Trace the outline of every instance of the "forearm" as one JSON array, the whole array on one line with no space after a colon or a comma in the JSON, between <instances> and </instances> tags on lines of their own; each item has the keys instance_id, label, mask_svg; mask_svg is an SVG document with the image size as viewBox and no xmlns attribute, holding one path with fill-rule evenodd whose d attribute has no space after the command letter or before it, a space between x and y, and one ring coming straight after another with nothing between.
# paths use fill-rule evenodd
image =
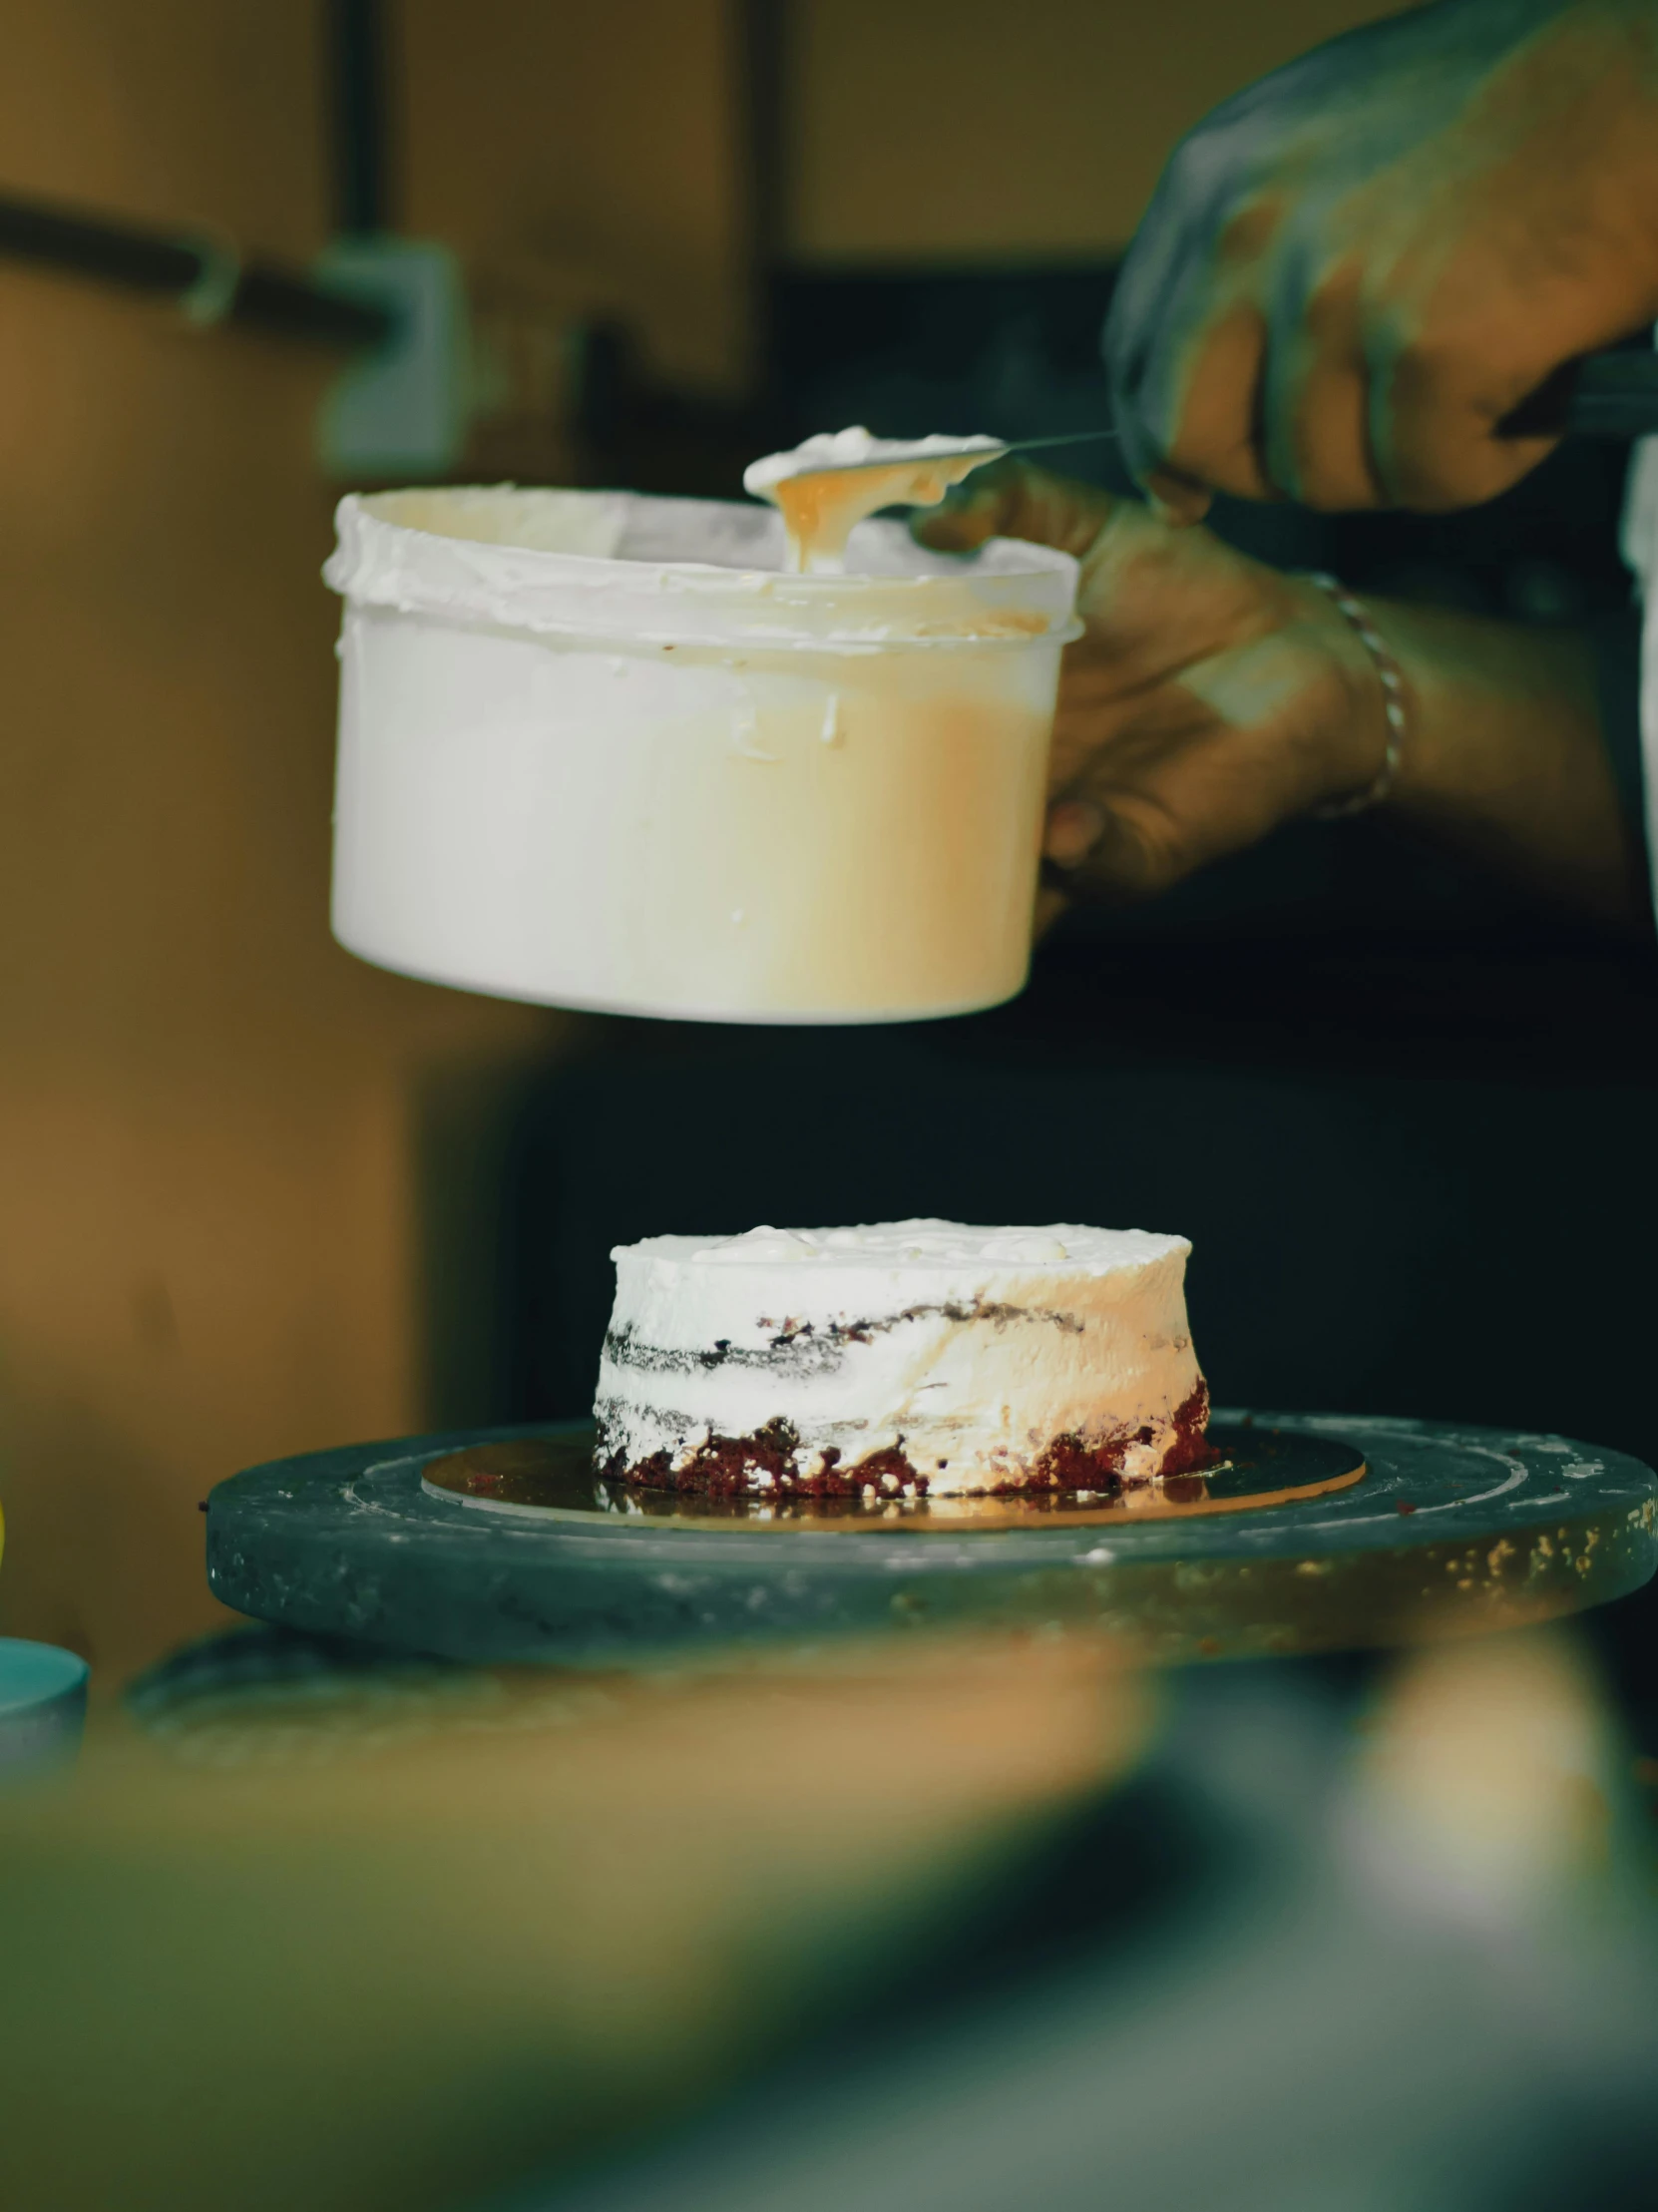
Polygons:
<instances>
[{"instance_id":1,"label":"forearm","mask_svg":"<svg viewBox=\"0 0 1658 2212\"><path fill-rule=\"evenodd\" d=\"M1009 461L920 528L923 543L962 553L1004 534L1076 552L1083 635L1066 654L1055 719L1045 857L1066 890L1120 901L1149 898L1278 828L1370 790L1383 765L1389 734L1379 670L1358 629L1321 584L1249 561L1205 530L1172 530L1143 507ZM1587 637L1497 623L1367 597L1364 603L1402 668L1408 711L1399 769L1385 803L1389 814L1543 897L1618 931L1645 934L1652 928L1642 838L1618 782L1602 728L1598 656Z\"/></svg>"},{"instance_id":2,"label":"forearm","mask_svg":"<svg viewBox=\"0 0 1658 2212\"><path fill-rule=\"evenodd\" d=\"M1388 811L1442 843L1600 923L1632 933L1650 929L1651 904L1642 840L1621 799L1601 725L1595 659L1588 641L1577 633L1532 630L1399 604L1369 602L1407 676L1411 721Z\"/></svg>"}]
</instances>

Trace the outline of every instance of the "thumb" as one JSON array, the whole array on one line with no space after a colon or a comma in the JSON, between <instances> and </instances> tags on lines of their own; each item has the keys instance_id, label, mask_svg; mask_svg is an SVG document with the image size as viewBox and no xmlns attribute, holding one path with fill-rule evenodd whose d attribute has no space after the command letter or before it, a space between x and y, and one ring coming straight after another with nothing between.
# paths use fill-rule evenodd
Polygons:
<instances>
[{"instance_id":1,"label":"thumb","mask_svg":"<svg viewBox=\"0 0 1658 2212\"><path fill-rule=\"evenodd\" d=\"M1111 514L1114 501L1097 487L1045 472L1012 457L977 469L936 508L918 510L911 519L911 535L934 551L971 552L996 535L1024 539L1080 556L1087 551Z\"/></svg>"}]
</instances>

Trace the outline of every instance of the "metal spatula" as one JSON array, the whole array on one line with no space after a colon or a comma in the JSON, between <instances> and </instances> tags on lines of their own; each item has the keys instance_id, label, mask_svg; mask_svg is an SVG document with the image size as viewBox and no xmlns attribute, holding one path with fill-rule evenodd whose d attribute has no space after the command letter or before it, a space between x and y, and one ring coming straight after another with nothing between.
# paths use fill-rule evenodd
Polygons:
<instances>
[{"instance_id":1,"label":"metal spatula","mask_svg":"<svg viewBox=\"0 0 1658 2212\"><path fill-rule=\"evenodd\" d=\"M976 465L988 464L1011 454L1018 455L1044 449L1084 443L1115 440L1119 434L1115 429L1097 429L1010 441L961 440L958 444L936 439L924 448L917 444L913 453L899 440L876 456L854 461L827 463L799 472L815 476L868 471L904 465L913 460L916 464L949 462L956 459L972 459Z\"/></svg>"},{"instance_id":2,"label":"metal spatula","mask_svg":"<svg viewBox=\"0 0 1658 2212\"><path fill-rule=\"evenodd\" d=\"M1608 351L1567 363L1507 416L1499 428L1505 437L1568 435L1627 441L1658 433L1658 352ZM975 456L980 463L1082 443L1114 441L1119 432L1109 428L1061 433L985 445L963 441L956 447L934 444L915 459L942 460ZM829 464L813 474L849 473L907 458L888 452L880 460Z\"/></svg>"}]
</instances>

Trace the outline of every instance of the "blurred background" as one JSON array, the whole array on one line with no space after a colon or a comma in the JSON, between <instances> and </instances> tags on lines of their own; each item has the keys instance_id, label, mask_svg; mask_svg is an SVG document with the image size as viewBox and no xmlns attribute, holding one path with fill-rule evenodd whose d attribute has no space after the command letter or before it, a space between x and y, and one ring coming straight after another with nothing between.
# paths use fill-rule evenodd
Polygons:
<instances>
[{"instance_id":1,"label":"blurred background","mask_svg":"<svg viewBox=\"0 0 1658 2212\"><path fill-rule=\"evenodd\" d=\"M817 428L1036 434L1104 422L1096 340L1117 261L1172 143L1217 101L1307 45L1384 11L1356 0L9 0L0 106L0 1629L88 1653L102 1701L75 1786L0 1799L0 2192L21 2207L218 2206L350 2208L943 2205L1162 2205L1440 2212L1652 2202L1654 1606L1643 1592L1561 1637L1127 1679L1086 1640L860 1646L727 1675L352 1667L257 1633L172 1660L120 1715L108 1693L224 1616L206 1594L199 1502L238 1467L356 1439L587 1411L618 1241L653 1232L905 1215L1135 1223L1191 1236L1193 1328L1219 1400L1553 1427L1658 1460L1651 1366L1658 960L1589 938L1368 820L1295 829L1141 912L1067 916L1017 1004L972 1020L894 1029L763 1031L603 1020L474 999L358 965L327 934L337 605L318 581L341 491L418 474L737 496L743 461ZM1613 737L1633 742L1633 615L1615 541L1625 455L1582 445L1488 510L1426 523L1223 506L1216 526L1271 561L1332 567L1360 587L1597 630ZM362 352L338 269L399 238L442 248L470 330L449 437L414 470L353 461L327 429Z\"/></svg>"},{"instance_id":2,"label":"blurred background","mask_svg":"<svg viewBox=\"0 0 1658 2212\"><path fill-rule=\"evenodd\" d=\"M679 1028L499 1005L374 972L332 945L326 918L336 607L317 579L339 491L377 478L320 461L316 423L350 348L233 316L196 328L170 299L0 251L1 837L0 1483L8 1535L0 1624L87 1651L112 1683L216 1617L204 1585L198 1501L238 1466L356 1438L586 1411L610 1292L609 1246L645 1233L907 1215L1136 1223L1193 1237L1193 1323L1218 1399L1554 1427L1658 1458L1649 1377L1658 971L1648 950L1599 945L1371 822L1299 828L1141 913L1071 916L1040 950L1032 991L1008 1010L938 1027L822 1033ZM1311 43L1384 11L1356 0L1169 0L1152 12L1104 0L607 0L607 4L11 0L0 99L0 203L61 210L305 270L332 240L407 234L453 252L472 326L465 441L430 474L736 496L743 461L815 428L1033 434L1104 422L1096 337L1118 257L1172 143L1216 101ZM1611 668L1633 619L1615 544L1623 453L1581 446L1492 508L1451 520L1323 523L1295 510L1224 509L1218 527L1271 560L1334 568L1359 586L1603 630Z\"/></svg>"}]
</instances>

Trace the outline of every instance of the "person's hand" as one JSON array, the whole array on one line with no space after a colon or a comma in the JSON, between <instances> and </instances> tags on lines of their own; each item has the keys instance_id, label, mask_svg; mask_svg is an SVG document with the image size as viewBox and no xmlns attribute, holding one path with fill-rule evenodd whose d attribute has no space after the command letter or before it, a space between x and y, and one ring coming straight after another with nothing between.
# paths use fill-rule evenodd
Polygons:
<instances>
[{"instance_id":1,"label":"person's hand","mask_svg":"<svg viewBox=\"0 0 1658 2212\"><path fill-rule=\"evenodd\" d=\"M1353 32L1297 60L1219 108L1176 149L1125 261L1106 327L1105 352L1117 423L1132 472L1174 514L1195 518L1211 489L1335 510L1396 506L1436 511L1483 501L1506 489L1549 451L1552 437L1503 435L1504 419L1579 358L1658 317L1658 5L1648 0L1444 0Z\"/></svg>"},{"instance_id":2,"label":"person's hand","mask_svg":"<svg viewBox=\"0 0 1658 2212\"><path fill-rule=\"evenodd\" d=\"M1253 843L1283 821L1368 786L1382 766L1388 736L1380 681L1363 646L1320 589L1244 558L1203 529L1173 529L1142 506L1009 460L978 471L941 508L918 515L911 527L923 542L939 550L967 551L1000 534L1070 551L1082 564L1078 609L1085 633L1065 654L1051 758L1045 857L1080 887L1121 899L1153 895L1215 858Z\"/></svg>"}]
</instances>

